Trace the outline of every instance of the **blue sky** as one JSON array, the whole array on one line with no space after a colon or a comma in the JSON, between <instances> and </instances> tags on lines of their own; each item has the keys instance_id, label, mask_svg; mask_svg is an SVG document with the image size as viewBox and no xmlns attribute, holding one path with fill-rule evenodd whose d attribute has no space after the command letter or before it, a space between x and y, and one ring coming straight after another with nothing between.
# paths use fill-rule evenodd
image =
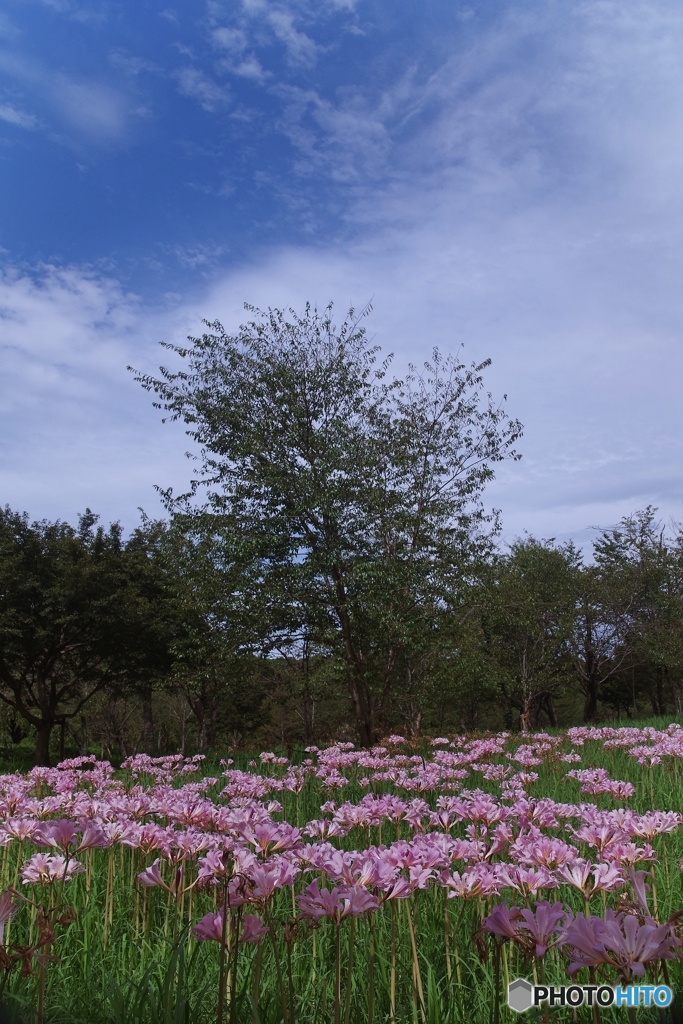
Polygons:
<instances>
[{"instance_id":1,"label":"blue sky","mask_svg":"<svg viewBox=\"0 0 683 1024\"><path fill-rule=\"evenodd\" d=\"M375 305L369 328L400 371L438 345L474 359L493 358L487 384L525 424L524 459L501 469L487 499L502 509L506 539L523 531L587 542L592 530L651 502L667 517L683 518L681 377L683 369L683 7L673 0L460 2L366 0L246 0L176 3L97 0L6 0L0 19L0 498L36 517L73 518L86 506L132 527L140 505L154 515L159 508L152 484L180 486L189 474L182 430L163 426L124 366L152 369L159 363L158 342L198 332L202 316L237 326L243 303L301 306L305 300Z\"/></svg>"}]
</instances>

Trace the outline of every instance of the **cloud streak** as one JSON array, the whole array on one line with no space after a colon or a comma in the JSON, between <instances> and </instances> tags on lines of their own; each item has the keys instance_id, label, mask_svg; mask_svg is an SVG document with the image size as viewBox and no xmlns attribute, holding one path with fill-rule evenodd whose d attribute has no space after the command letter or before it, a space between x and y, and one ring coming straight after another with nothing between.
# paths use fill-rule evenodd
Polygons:
<instances>
[{"instance_id":1,"label":"cloud streak","mask_svg":"<svg viewBox=\"0 0 683 1024\"><path fill-rule=\"evenodd\" d=\"M12 106L12 105L4 103L0 103L0 119L10 124L27 129L32 130L38 126L38 121L36 117Z\"/></svg>"},{"instance_id":2,"label":"cloud streak","mask_svg":"<svg viewBox=\"0 0 683 1024\"><path fill-rule=\"evenodd\" d=\"M214 240L172 249L188 268L217 266L208 281L149 306L125 293L115 280L79 270L7 274L0 290L10 374L2 385L6 467L0 483L11 504L42 514L72 515L85 504L131 523L137 504L154 505L151 483L182 485L189 475L182 431L163 427L123 370L127 361L153 371L160 359L153 343L200 332L202 316L236 327L243 317L242 304L300 306L306 300L361 305L373 296L375 311L368 327L385 352L395 351L397 370L428 357L433 344L451 350L463 345L465 359L494 358L486 383L526 425L522 463L501 467L487 499L502 509L507 539L523 531L586 542L592 525L609 525L636 508L657 503L665 514L683 517L683 409L678 394L683 365L680 265L683 260L683 69L677 56L683 45L683 13L673 4L595 2L513 8L486 25L476 25L383 75L334 88L314 75L308 83L282 78L255 35L256 8L237 25L210 23L215 55L235 69L251 59L259 62L253 81L278 107L269 123L291 144L291 176L267 167L284 199L311 224L311 244L278 243L236 266L219 265L230 244ZM199 73L184 86L208 111L222 117L227 93ZM311 31L306 7L287 7L295 32ZM344 10L369 31L361 4Z\"/></svg>"}]
</instances>

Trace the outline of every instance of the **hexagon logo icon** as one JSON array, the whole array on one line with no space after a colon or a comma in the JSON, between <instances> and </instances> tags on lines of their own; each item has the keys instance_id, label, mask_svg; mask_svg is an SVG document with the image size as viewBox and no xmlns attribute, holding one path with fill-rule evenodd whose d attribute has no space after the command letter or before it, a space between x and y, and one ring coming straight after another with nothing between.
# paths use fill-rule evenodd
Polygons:
<instances>
[{"instance_id":1,"label":"hexagon logo icon","mask_svg":"<svg viewBox=\"0 0 683 1024\"><path fill-rule=\"evenodd\" d=\"M533 1004L533 986L526 979L518 978L510 983L508 987L508 1006L513 1010L519 1013L527 1011Z\"/></svg>"}]
</instances>

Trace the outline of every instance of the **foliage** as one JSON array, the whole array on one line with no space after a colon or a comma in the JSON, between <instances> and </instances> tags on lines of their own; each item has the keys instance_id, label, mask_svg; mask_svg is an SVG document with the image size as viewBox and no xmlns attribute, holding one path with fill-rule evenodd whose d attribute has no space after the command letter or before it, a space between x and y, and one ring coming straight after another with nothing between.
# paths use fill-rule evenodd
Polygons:
<instances>
[{"instance_id":1,"label":"foliage","mask_svg":"<svg viewBox=\"0 0 683 1024\"><path fill-rule=\"evenodd\" d=\"M461 583L472 560L487 543L482 528L493 525L482 509L481 496L495 463L512 456L522 428L483 392L482 372L489 363L467 366L436 351L421 373L412 368L404 381L387 378L390 360L375 366L377 350L368 344L360 318L351 311L339 329L333 324L331 307L320 313L307 306L303 315L271 309L229 336L219 323L207 324L213 333L190 339L190 347L171 347L188 369L161 369L161 377L137 376L144 387L160 396L157 405L174 419L184 419L199 450L200 466L189 494L179 498L166 491L167 507L187 519L194 513L198 531L221 540L231 565L240 564L252 585L245 593L270 614L261 616L261 650L287 653L306 646L343 663L359 736L366 745L385 726L396 689L430 661L436 622L444 604ZM230 579L225 592L235 594Z\"/></svg>"},{"instance_id":2,"label":"foliage","mask_svg":"<svg viewBox=\"0 0 683 1024\"><path fill-rule=\"evenodd\" d=\"M70 728L81 745L88 746L84 715L88 704L105 691L110 698L122 692L146 694L169 673L172 663L171 645L182 632L182 622L159 565L158 553L164 525L145 521L125 542L117 523L105 531L90 510L80 517L77 530L64 523L29 523L28 518L7 509L0 511L0 698L11 712L14 729L18 717L35 728L37 763L49 764L50 738L54 726L61 726L63 751L65 728ZM80 718L83 732L78 736L71 723Z\"/></svg>"}]
</instances>

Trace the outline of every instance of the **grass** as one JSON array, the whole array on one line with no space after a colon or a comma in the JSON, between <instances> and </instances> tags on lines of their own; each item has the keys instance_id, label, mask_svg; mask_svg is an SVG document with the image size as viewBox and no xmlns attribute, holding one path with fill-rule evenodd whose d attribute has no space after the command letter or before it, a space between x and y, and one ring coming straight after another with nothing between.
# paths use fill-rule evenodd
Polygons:
<instances>
[{"instance_id":1,"label":"grass","mask_svg":"<svg viewBox=\"0 0 683 1024\"><path fill-rule=\"evenodd\" d=\"M339 931L330 920L313 930L301 922L294 926L293 893L287 886L276 895L271 909L278 947L266 940L258 947L241 947L236 966L233 1003L226 1008L226 1021L257 1024L327 1024L337 1017L346 1024L369 1020L398 1024L490 1024L493 1018L494 990L492 958L472 940L492 900L444 900L442 888L434 886L404 901L395 901L367 919L343 923ZM219 944L196 941L189 928L204 914L217 909L212 894L196 891L176 905L162 889L141 889L136 875L156 857L119 845L110 850L91 850L82 856L89 871L64 884L63 899L76 909L76 920L67 927L57 927L58 936L50 950L58 959L46 964L45 1022L56 1024L206 1024L215 1021L219 971ZM637 792L627 805L641 812L654 808L683 812L683 799L675 765L642 768L621 749L606 750L595 741L584 746L581 768L605 767L611 778L633 782ZM653 841L659 859L654 869L660 921L683 907L680 860L683 855L683 829ZM586 801L577 781L566 779L566 766L551 756L536 768L539 779L528 787L529 797L549 797L564 803ZM39 973L34 961L32 975L11 974L4 993L5 1013L33 1024ZM281 817L298 826L320 816L320 804L331 795L309 777L301 795L285 794ZM389 835L387 822L382 828L356 829L334 845L347 850L413 836L405 822ZM35 849L30 842L5 846L0 861L1 889L18 882L19 867ZM10 944L29 945L37 939L36 915L25 906L11 925ZM503 963L503 977L530 976L533 967L509 949ZM367 791L358 782L364 772L350 771L342 799L357 803ZM560 956L552 953L547 966L550 983L567 982ZM499 788L474 772L463 784L499 795ZM25 892L34 887L36 903L61 899L47 887L16 886ZM683 993L683 963L669 965L672 988ZM564 886L560 898L575 911L583 910L582 898ZM555 1009L553 1019L575 1021L572 1009ZM603 1011L603 1020L624 1020L623 1010ZM671 1021L683 1020L677 1003L667 1014ZM638 1010L641 1020L654 1020L656 1011ZM299 875L294 890L300 892L310 879ZM602 914L603 902L596 895L591 911ZM438 792L421 794L434 809ZM640 722L662 729L669 719ZM392 1009L392 948L395 954L394 1000ZM589 1022L590 1011L582 1008L575 1019ZM503 1007L502 1021L520 1020ZM391 784L376 784L375 791L392 792ZM247 754L234 758L245 769L249 758ZM606 797L597 797L598 806L613 806ZM208 791L217 801L222 783ZM338 969L341 998L335 1008ZM253 985L257 970L259 977L257 1004ZM605 905L615 905L615 895L609 894ZM285 991L284 1008L277 959ZM449 956L444 941L447 921ZM461 824L451 834L464 835ZM528 1021L541 1020L530 1011Z\"/></svg>"}]
</instances>

